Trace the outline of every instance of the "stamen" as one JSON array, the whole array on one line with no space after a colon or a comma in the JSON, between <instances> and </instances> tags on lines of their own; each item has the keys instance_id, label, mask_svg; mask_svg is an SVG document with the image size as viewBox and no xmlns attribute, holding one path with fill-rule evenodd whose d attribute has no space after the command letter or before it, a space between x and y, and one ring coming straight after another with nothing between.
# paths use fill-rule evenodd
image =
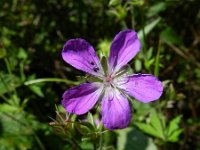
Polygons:
<instances>
[{"instance_id":1,"label":"stamen","mask_svg":"<svg viewBox=\"0 0 200 150\"><path fill-rule=\"evenodd\" d=\"M94 62L90 62L91 65L94 65Z\"/></svg>"},{"instance_id":2,"label":"stamen","mask_svg":"<svg viewBox=\"0 0 200 150\"><path fill-rule=\"evenodd\" d=\"M98 73L99 69L98 67L94 67L93 69L96 73L97 71Z\"/></svg>"}]
</instances>

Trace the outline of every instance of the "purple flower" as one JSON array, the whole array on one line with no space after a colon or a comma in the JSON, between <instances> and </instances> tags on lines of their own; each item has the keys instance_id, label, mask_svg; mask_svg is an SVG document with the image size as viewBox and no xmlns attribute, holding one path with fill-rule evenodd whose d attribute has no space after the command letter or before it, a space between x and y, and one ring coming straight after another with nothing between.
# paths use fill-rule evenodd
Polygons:
<instances>
[{"instance_id":1,"label":"purple flower","mask_svg":"<svg viewBox=\"0 0 200 150\"><path fill-rule=\"evenodd\" d=\"M63 97L62 104L67 111L79 115L87 113L97 102L102 97L101 106L102 121L105 127L111 130L114 129L118 129L127 127L131 119L131 109L128 101L125 95L128 95L144 103L147 103L158 99L161 95L163 91L163 87L161 82L157 78L152 75L148 74L135 74L129 75L123 70L124 66L141 50L141 45L136 32L130 30L126 30L118 33L115 37L111 45L110 52L108 59L107 66L107 71L103 70L99 59L95 52L93 47L89 43L83 39L72 39L66 42L63 48L62 53L62 58L69 64L76 68L101 79L101 82L97 82L85 83L70 89L64 92Z\"/></svg>"}]
</instances>

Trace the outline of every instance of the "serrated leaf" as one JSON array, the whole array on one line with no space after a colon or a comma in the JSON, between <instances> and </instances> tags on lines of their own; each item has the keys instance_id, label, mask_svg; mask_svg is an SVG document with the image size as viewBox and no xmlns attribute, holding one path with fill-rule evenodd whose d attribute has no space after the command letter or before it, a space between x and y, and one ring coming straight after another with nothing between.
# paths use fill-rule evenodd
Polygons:
<instances>
[{"instance_id":1,"label":"serrated leaf","mask_svg":"<svg viewBox=\"0 0 200 150\"><path fill-rule=\"evenodd\" d=\"M164 121L163 117L162 119L161 116L158 114L157 113L154 109L151 113L151 117L150 121L151 125L155 128L160 135L163 135Z\"/></svg>"},{"instance_id":2,"label":"serrated leaf","mask_svg":"<svg viewBox=\"0 0 200 150\"><path fill-rule=\"evenodd\" d=\"M182 116L180 116L182 115L178 116L172 120L170 122L167 130L167 134L170 136L175 130L179 129L179 124L181 120Z\"/></svg>"},{"instance_id":3,"label":"serrated leaf","mask_svg":"<svg viewBox=\"0 0 200 150\"><path fill-rule=\"evenodd\" d=\"M178 140L178 136L180 135L183 130L184 129L180 129L179 124L181 120L182 116L180 116L182 115L178 116L172 120L171 120L167 129L167 132L168 140L172 142L176 142Z\"/></svg>"},{"instance_id":4,"label":"serrated leaf","mask_svg":"<svg viewBox=\"0 0 200 150\"><path fill-rule=\"evenodd\" d=\"M141 123L137 122L137 124L135 121L135 125L142 131L152 136L162 139L164 139L164 137L158 133L156 129L154 128L149 124L145 123Z\"/></svg>"},{"instance_id":5,"label":"serrated leaf","mask_svg":"<svg viewBox=\"0 0 200 150\"><path fill-rule=\"evenodd\" d=\"M149 122L144 123L136 122L135 124L138 128L146 133L151 135L162 139L165 140L165 137L164 132L166 132L162 130L165 130L162 128L165 128L165 124L163 116L157 116L160 114L157 114L157 113L153 108L150 112Z\"/></svg>"},{"instance_id":6,"label":"serrated leaf","mask_svg":"<svg viewBox=\"0 0 200 150\"><path fill-rule=\"evenodd\" d=\"M172 142L176 142L180 139L178 139L179 135L183 132L183 129L179 129L175 131L170 135L172 136L168 137L168 141Z\"/></svg>"}]
</instances>

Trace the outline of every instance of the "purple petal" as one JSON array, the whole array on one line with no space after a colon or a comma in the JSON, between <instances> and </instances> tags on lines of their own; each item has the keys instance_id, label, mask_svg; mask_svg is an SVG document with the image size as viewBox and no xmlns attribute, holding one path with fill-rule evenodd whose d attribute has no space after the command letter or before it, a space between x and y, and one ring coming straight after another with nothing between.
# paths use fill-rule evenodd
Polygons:
<instances>
[{"instance_id":1,"label":"purple petal","mask_svg":"<svg viewBox=\"0 0 200 150\"><path fill-rule=\"evenodd\" d=\"M128 76L121 80L121 84L119 80L118 83L118 87L122 89L129 95L142 102L146 103L159 99L162 94L163 90L162 82L158 80L155 76L148 74L133 74L135 75Z\"/></svg>"},{"instance_id":2,"label":"purple petal","mask_svg":"<svg viewBox=\"0 0 200 150\"><path fill-rule=\"evenodd\" d=\"M121 94L118 90L111 89L107 89L105 94L103 98L101 109L102 115L102 121L105 127L111 130L115 129L119 129L127 127L131 119L131 111L128 100L127 100L125 96Z\"/></svg>"},{"instance_id":3,"label":"purple petal","mask_svg":"<svg viewBox=\"0 0 200 150\"><path fill-rule=\"evenodd\" d=\"M135 31L129 30L124 30L126 31L122 31L117 34L114 39L111 46L110 53L108 61L109 61L110 71L118 71L121 67L125 65L138 53L141 48L140 42Z\"/></svg>"},{"instance_id":4,"label":"purple petal","mask_svg":"<svg viewBox=\"0 0 200 150\"><path fill-rule=\"evenodd\" d=\"M103 88L100 83L85 83L70 89L64 92L63 97L62 104L67 111L71 113L74 113L78 115L83 114L89 111L96 103L102 92L102 88Z\"/></svg>"},{"instance_id":5,"label":"purple petal","mask_svg":"<svg viewBox=\"0 0 200 150\"><path fill-rule=\"evenodd\" d=\"M69 64L78 69L86 72L93 75L97 76L101 76L104 74L98 57L95 52L93 47L86 41L83 39L70 39L72 40L68 40L65 44L62 51L62 58Z\"/></svg>"}]
</instances>

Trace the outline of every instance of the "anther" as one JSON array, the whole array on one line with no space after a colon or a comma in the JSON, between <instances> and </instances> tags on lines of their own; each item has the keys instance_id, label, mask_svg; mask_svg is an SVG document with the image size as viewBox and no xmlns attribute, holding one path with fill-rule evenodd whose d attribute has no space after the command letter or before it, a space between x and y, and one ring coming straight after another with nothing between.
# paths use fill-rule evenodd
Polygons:
<instances>
[{"instance_id":1,"label":"anther","mask_svg":"<svg viewBox=\"0 0 200 150\"><path fill-rule=\"evenodd\" d=\"M97 71L98 73L99 69L98 67L94 67L93 69L96 73Z\"/></svg>"}]
</instances>

